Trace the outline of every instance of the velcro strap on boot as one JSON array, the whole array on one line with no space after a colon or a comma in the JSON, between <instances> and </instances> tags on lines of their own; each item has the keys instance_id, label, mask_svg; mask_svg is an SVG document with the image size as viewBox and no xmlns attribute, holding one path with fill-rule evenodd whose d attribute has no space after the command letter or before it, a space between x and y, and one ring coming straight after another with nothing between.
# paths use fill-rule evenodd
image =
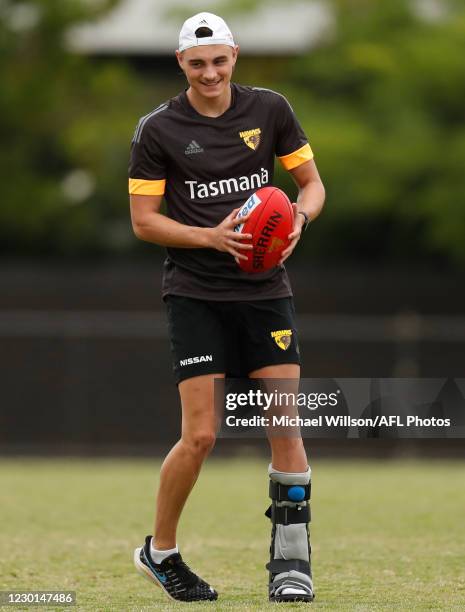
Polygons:
<instances>
[{"instance_id":1,"label":"velcro strap on boot","mask_svg":"<svg viewBox=\"0 0 465 612\"><path fill-rule=\"evenodd\" d=\"M310 565L308 561L298 559L292 560L276 559L272 559L265 567L273 574L277 574L293 570L301 572L309 576L310 574Z\"/></svg>"},{"instance_id":2,"label":"velcro strap on boot","mask_svg":"<svg viewBox=\"0 0 465 612\"><path fill-rule=\"evenodd\" d=\"M311 495L311 482L306 485L286 485L270 480L269 483L269 497L274 500L279 501L291 501L300 502L305 500L309 500ZM299 499L295 499L293 493L295 494L297 489L304 489L304 496ZM291 494L289 492L292 488Z\"/></svg>"},{"instance_id":3,"label":"velcro strap on boot","mask_svg":"<svg viewBox=\"0 0 465 612\"><path fill-rule=\"evenodd\" d=\"M284 525L300 523L309 523L311 518L310 513L310 509L309 505L292 507L288 506L277 506L275 503L271 511L271 517L274 523Z\"/></svg>"},{"instance_id":4,"label":"velcro strap on boot","mask_svg":"<svg viewBox=\"0 0 465 612\"><path fill-rule=\"evenodd\" d=\"M284 525L296 523L309 523L311 520L311 515L310 506L300 506L292 507L286 506L276 507L274 521L277 524L284 524ZM264 513L271 521L273 517L273 510L271 504Z\"/></svg>"}]
</instances>

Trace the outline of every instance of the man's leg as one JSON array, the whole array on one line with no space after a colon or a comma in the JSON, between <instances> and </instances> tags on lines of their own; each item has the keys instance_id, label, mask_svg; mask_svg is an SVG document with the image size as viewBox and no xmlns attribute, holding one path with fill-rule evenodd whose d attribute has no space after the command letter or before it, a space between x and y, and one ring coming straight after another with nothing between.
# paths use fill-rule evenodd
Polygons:
<instances>
[{"instance_id":1,"label":"man's leg","mask_svg":"<svg viewBox=\"0 0 465 612\"><path fill-rule=\"evenodd\" d=\"M314 597L311 567L311 551L308 526L310 519L310 470L299 428L289 428L285 431L270 427L267 432L272 454L272 461L269 467L271 505L266 514L272 521L269 572L269 598L273 601L312 601ZM296 364L283 364L264 367L249 373L250 378L273 379L282 379L288 381L282 390L286 393L298 393L298 382L300 374L300 366ZM291 406L277 406L274 413L292 416L298 412ZM273 380L273 389L278 385Z\"/></svg>"},{"instance_id":2,"label":"man's leg","mask_svg":"<svg viewBox=\"0 0 465 612\"><path fill-rule=\"evenodd\" d=\"M221 374L209 374L188 379L179 383L179 390L182 407L182 431L180 439L171 450L163 462L160 474L160 480L157 498L157 505L153 545L158 550L170 549L176 547L176 530L181 513L190 492L195 484L203 462L214 446L218 426L214 405L214 378L225 377Z\"/></svg>"},{"instance_id":3,"label":"man's leg","mask_svg":"<svg viewBox=\"0 0 465 612\"><path fill-rule=\"evenodd\" d=\"M285 435L279 435L275 428L268 431L268 439L270 444L272 457L272 465L277 470L285 472L303 472L307 470L308 466L306 453L301 436L296 431L296 435L289 436ZM281 364L277 365L267 366L254 371L249 374L249 378L278 379L295 381L293 388L294 393L298 393L298 383L300 376L300 366L297 364ZM286 388L285 391L290 393L290 388Z\"/></svg>"},{"instance_id":4,"label":"man's leg","mask_svg":"<svg viewBox=\"0 0 465 612\"><path fill-rule=\"evenodd\" d=\"M157 500L157 512L154 535L146 537L144 546L137 548L134 553L134 564L139 573L161 588L172 599L179 601L217 600L218 593L206 582L193 573L183 560L176 546L176 532L178 521L187 498L196 481L203 461L213 447L216 435L217 425L214 407L214 378L224 376L209 374L187 379L179 384L182 407L182 433L181 438L170 452L163 463Z\"/></svg>"}]
</instances>

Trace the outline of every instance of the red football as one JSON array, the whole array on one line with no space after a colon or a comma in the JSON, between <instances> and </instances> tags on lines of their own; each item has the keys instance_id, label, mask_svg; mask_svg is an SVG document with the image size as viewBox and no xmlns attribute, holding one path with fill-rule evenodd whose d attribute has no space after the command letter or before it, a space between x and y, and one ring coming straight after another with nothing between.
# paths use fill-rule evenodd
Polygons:
<instances>
[{"instance_id":1,"label":"red football","mask_svg":"<svg viewBox=\"0 0 465 612\"><path fill-rule=\"evenodd\" d=\"M235 227L234 231L248 234L252 234L252 240L253 250L240 251L247 256L247 260L239 260L238 266L247 273L260 273L275 267L280 260L282 252L290 243L288 236L293 231L294 217L293 208L287 195L277 187L264 187L255 192L245 203L241 208L237 216L242 217L252 212L249 220Z\"/></svg>"}]
</instances>

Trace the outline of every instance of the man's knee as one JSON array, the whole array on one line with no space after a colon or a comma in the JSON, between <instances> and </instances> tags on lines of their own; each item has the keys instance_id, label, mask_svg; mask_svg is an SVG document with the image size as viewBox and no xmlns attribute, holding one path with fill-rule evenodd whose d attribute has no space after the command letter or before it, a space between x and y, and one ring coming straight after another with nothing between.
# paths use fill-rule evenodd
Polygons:
<instances>
[{"instance_id":1,"label":"man's knee","mask_svg":"<svg viewBox=\"0 0 465 612\"><path fill-rule=\"evenodd\" d=\"M187 435L183 435L183 439L184 443L188 445L192 451L196 454L204 456L209 454L213 448L216 440L216 435L214 431L208 430L199 430L191 433Z\"/></svg>"}]
</instances>

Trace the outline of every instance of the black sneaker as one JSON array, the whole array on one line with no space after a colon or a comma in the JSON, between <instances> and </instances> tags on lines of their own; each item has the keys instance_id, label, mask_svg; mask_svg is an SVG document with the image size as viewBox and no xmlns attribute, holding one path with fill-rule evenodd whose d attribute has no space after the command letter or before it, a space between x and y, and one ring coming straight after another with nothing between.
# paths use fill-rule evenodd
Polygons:
<instances>
[{"instance_id":1,"label":"black sneaker","mask_svg":"<svg viewBox=\"0 0 465 612\"><path fill-rule=\"evenodd\" d=\"M150 553L150 547L152 536L148 535L146 538L144 547L136 548L134 554L134 564L139 573L158 586L172 599L179 601L188 601L215 600L219 597L216 591L194 573L190 569L184 562L180 554L176 552L165 559L160 564L156 564L152 559Z\"/></svg>"}]
</instances>

